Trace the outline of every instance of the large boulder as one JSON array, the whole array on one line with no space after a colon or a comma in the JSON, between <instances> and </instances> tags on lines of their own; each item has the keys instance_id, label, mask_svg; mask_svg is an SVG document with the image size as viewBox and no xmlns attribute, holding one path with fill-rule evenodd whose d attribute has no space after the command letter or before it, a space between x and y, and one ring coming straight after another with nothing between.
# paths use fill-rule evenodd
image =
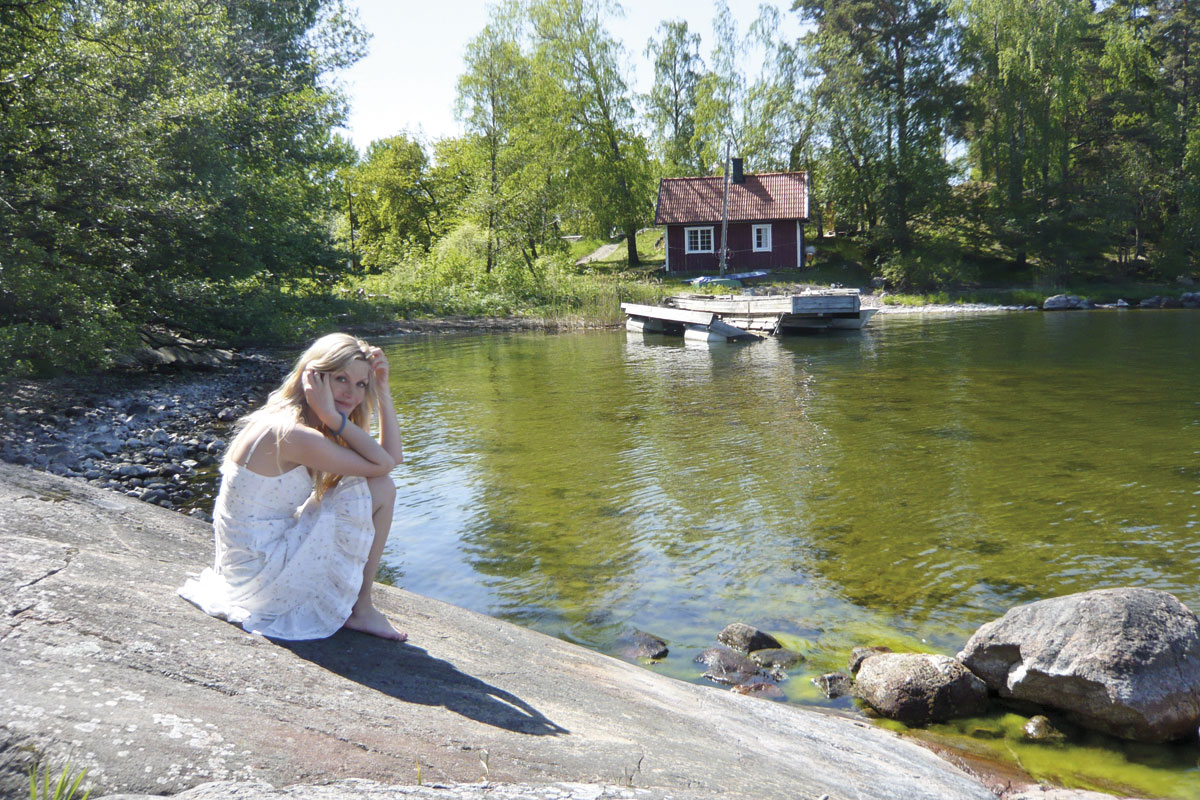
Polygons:
<instances>
[{"instance_id":1,"label":"large boulder","mask_svg":"<svg viewBox=\"0 0 1200 800\"><path fill-rule=\"evenodd\" d=\"M912 725L923 725L952 718L983 713L987 706L987 686L960 662L945 655L906 653L878 653L865 658L860 665L856 679L856 695L882 715Z\"/></svg>"},{"instance_id":2,"label":"large boulder","mask_svg":"<svg viewBox=\"0 0 1200 800\"><path fill-rule=\"evenodd\" d=\"M1142 588L1119 588L1093 591L1035 602L1010 609L1003 617L980 627L957 657L1003 697L1029 701L1061 710L1080 725L1129 739L1158 743L1196 735L1200 717L1200 620L1170 593Z\"/></svg>"}]
</instances>

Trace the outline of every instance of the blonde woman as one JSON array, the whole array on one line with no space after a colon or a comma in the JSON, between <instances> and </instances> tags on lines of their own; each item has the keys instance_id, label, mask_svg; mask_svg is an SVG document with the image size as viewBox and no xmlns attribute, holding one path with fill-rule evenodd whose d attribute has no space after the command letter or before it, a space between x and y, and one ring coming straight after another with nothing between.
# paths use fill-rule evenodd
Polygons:
<instances>
[{"instance_id":1,"label":"blonde woman","mask_svg":"<svg viewBox=\"0 0 1200 800\"><path fill-rule=\"evenodd\" d=\"M325 638L343 627L398 641L406 639L373 604L371 590L391 525L396 491L388 473L403 459L401 438L389 386L389 364L382 349L340 332L320 338L310 346L262 408L243 418L223 460L221 485L213 513L216 548L215 564L180 588L179 594L211 615L239 624L247 631L285 640ZM372 416L378 420L378 440L368 433Z\"/></svg>"}]
</instances>

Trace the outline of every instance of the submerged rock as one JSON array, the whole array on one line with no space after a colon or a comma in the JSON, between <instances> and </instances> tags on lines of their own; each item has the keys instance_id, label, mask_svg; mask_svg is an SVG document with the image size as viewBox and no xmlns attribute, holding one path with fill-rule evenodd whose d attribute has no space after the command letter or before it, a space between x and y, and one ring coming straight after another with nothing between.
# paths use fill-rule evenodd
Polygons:
<instances>
[{"instance_id":1,"label":"submerged rock","mask_svg":"<svg viewBox=\"0 0 1200 800\"><path fill-rule=\"evenodd\" d=\"M1045 715L1035 715L1028 720L1023 727L1023 732L1026 738L1033 741L1060 741L1065 738L1064 734L1057 730Z\"/></svg>"},{"instance_id":2,"label":"submerged rock","mask_svg":"<svg viewBox=\"0 0 1200 800\"><path fill-rule=\"evenodd\" d=\"M1159 742L1195 736L1200 719L1200 620L1170 593L1142 588L1120 588L1091 591L1017 606L1000 618L977 629L958 657L1001 696L1031 701L1063 712L1083 726L1133 740Z\"/></svg>"},{"instance_id":3,"label":"submerged rock","mask_svg":"<svg viewBox=\"0 0 1200 800\"><path fill-rule=\"evenodd\" d=\"M782 649L782 644L772 636L752 626L741 623L732 623L724 628L717 636L717 641L741 653L749 653L753 651L767 649Z\"/></svg>"},{"instance_id":4,"label":"submerged rock","mask_svg":"<svg viewBox=\"0 0 1200 800\"><path fill-rule=\"evenodd\" d=\"M638 630L623 635L617 642L617 654L623 658L632 659L661 659L666 657L669 652L666 642L657 636Z\"/></svg>"},{"instance_id":5,"label":"submerged rock","mask_svg":"<svg viewBox=\"0 0 1200 800\"><path fill-rule=\"evenodd\" d=\"M767 674L753 660L726 647L716 647L704 651L695 658L696 663L702 663L710 668L702 676L717 683L730 684L744 684L756 679L766 678Z\"/></svg>"},{"instance_id":6,"label":"submerged rock","mask_svg":"<svg viewBox=\"0 0 1200 800\"><path fill-rule=\"evenodd\" d=\"M780 700L787 699L784 691L777 685L771 682L763 681L758 681L745 684L736 685L731 687L731 691L740 694L759 697L765 699Z\"/></svg>"},{"instance_id":7,"label":"submerged rock","mask_svg":"<svg viewBox=\"0 0 1200 800\"><path fill-rule=\"evenodd\" d=\"M987 686L959 661L944 655L903 653L879 653L862 660L856 680L856 695L882 715L914 726L982 713L987 708Z\"/></svg>"},{"instance_id":8,"label":"submerged rock","mask_svg":"<svg viewBox=\"0 0 1200 800\"><path fill-rule=\"evenodd\" d=\"M812 682L828 699L834 699L854 693L854 683L851 677L843 673L835 672L825 674L812 678Z\"/></svg>"},{"instance_id":9,"label":"submerged rock","mask_svg":"<svg viewBox=\"0 0 1200 800\"><path fill-rule=\"evenodd\" d=\"M893 652L890 647L882 646L860 646L852 649L848 664L848 669L851 675L856 675L865 659L871 656L883 653L889 653Z\"/></svg>"},{"instance_id":10,"label":"submerged rock","mask_svg":"<svg viewBox=\"0 0 1200 800\"><path fill-rule=\"evenodd\" d=\"M752 651L748 654L750 658L763 668L770 669L786 669L804 661L804 656L798 652L781 648L772 648Z\"/></svg>"}]
</instances>

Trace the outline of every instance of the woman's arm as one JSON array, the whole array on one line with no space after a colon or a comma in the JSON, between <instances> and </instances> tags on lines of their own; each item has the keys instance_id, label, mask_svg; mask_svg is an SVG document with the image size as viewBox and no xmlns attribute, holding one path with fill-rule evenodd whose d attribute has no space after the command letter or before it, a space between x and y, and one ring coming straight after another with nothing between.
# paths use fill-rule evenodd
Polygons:
<instances>
[{"instance_id":1,"label":"woman's arm","mask_svg":"<svg viewBox=\"0 0 1200 800\"><path fill-rule=\"evenodd\" d=\"M350 447L345 447L328 438L320 431L304 425L297 425L280 442L280 455L284 460L297 463L319 471L347 476L375 477L388 474L395 467L395 461L372 437L352 422L348 421L341 437L348 442L368 443L374 447L364 447L371 455L366 455Z\"/></svg>"},{"instance_id":2,"label":"woman's arm","mask_svg":"<svg viewBox=\"0 0 1200 800\"><path fill-rule=\"evenodd\" d=\"M302 379L306 399L312 411L325 426L334 431L341 429L340 436L348 446L343 446L325 436L322 432L303 424L298 425L281 440L279 453L282 459L324 472L352 476L374 477L388 474L397 462L397 458L359 426L347 419L343 427L343 416L334 405L327 376L310 368L305 370ZM391 413L392 427L395 428L394 409ZM398 428L394 436L398 442Z\"/></svg>"},{"instance_id":3,"label":"woman's arm","mask_svg":"<svg viewBox=\"0 0 1200 800\"><path fill-rule=\"evenodd\" d=\"M403 453L402 440L390 390L390 366L384 352L379 347L372 347L370 351L370 364L374 373L376 389L380 403L379 442L397 464L403 463Z\"/></svg>"}]
</instances>

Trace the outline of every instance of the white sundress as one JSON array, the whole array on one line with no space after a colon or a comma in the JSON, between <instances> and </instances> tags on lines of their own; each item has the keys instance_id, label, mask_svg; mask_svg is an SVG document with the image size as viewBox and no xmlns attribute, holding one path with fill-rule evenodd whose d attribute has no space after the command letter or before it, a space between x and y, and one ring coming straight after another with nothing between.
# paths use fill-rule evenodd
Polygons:
<instances>
[{"instance_id":1,"label":"white sundress","mask_svg":"<svg viewBox=\"0 0 1200 800\"><path fill-rule=\"evenodd\" d=\"M370 491L363 477L345 477L318 502L312 479L303 465L277 476L265 476L230 461L221 467L222 480L213 513L216 552L214 565L186 582L177 593L209 614L239 625L249 632L288 641L326 638L341 628L349 615L363 582L363 571L374 536Z\"/></svg>"}]
</instances>

